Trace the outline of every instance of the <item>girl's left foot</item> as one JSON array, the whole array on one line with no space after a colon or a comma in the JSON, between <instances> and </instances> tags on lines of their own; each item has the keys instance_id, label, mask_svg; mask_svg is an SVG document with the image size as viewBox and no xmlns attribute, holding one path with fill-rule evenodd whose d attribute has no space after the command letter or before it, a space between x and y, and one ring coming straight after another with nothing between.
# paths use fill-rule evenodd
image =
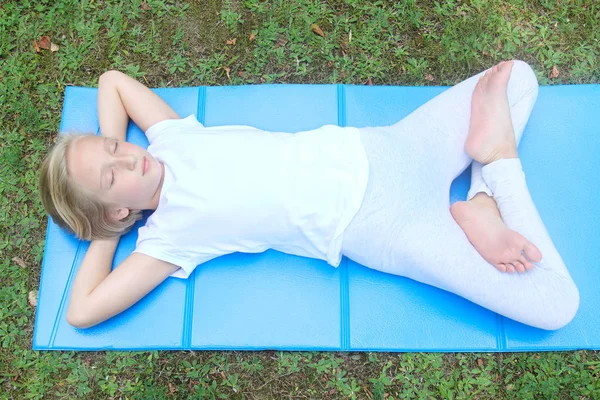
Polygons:
<instances>
[{"instance_id":1,"label":"girl's left foot","mask_svg":"<svg viewBox=\"0 0 600 400\"><path fill-rule=\"evenodd\" d=\"M500 63L489 70L481 77L474 89L471 101L471 114L469 131L465 147L467 154L475 160L485 165L502 158L518 158L514 132L511 120L510 111L507 95L507 85L512 69L513 61Z\"/></svg>"},{"instance_id":2,"label":"girl's left foot","mask_svg":"<svg viewBox=\"0 0 600 400\"><path fill-rule=\"evenodd\" d=\"M453 217L465 233L471 243L483 258L502 272L523 272L533 269L532 261L537 262L541 260L541 252L530 242L520 234L508 228L504 223L497 208L495 200L484 193L479 193L472 200L453 203L450 210Z\"/></svg>"}]
</instances>

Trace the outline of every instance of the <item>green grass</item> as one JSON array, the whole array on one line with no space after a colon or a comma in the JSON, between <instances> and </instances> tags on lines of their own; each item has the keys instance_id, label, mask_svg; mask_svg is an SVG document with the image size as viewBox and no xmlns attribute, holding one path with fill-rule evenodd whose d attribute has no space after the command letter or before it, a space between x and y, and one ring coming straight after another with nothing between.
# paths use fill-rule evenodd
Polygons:
<instances>
[{"instance_id":1,"label":"green grass","mask_svg":"<svg viewBox=\"0 0 600 400\"><path fill-rule=\"evenodd\" d=\"M503 59L523 59L532 65L541 84L592 83L600 82L600 7L594 0L516 0L418 1L310 0L270 1L264 0L146 1L152 9L144 9L142 1L4 0L0 8L0 398L163 398L171 391L173 399L195 394L197 398L485 398L600 399L600 353L592 351L531 354L417 354L242 352L160 352L116 353L32 352L31 347L35 308L28 304L28 293L38 290L46 220L35 190L40 161L57 134L65 85L95 86L99 75L108 68L120 69L150 86L227 85L271 83L339 83L389 85L451 85ZM33 41L46 34L61 48L56 52L34 50ZM313 22L325 32L325 39L311 31ZM558 68L559 76L551 79L552 67Z\"/></svg>"}]
</instances>

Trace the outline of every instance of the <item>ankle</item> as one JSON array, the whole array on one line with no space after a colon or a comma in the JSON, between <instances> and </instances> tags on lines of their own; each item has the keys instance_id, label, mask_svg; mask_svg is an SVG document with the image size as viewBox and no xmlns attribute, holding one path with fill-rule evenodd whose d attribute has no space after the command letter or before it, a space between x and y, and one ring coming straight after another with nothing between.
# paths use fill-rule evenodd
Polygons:
<instances>
[{"instance_id":1,"label":"ankle","mask_svg":"<svg viewBox=\"0 0 600 400\"><path fill-rule=\"evenodd\" d=\"M489 158L482 163L484 166L492 163L501 159L505 159L518 158L518 153L516 149L512 146L507 146L507 148L501 149L499 149L492 154Z\"/></svg>"}]
</instances>

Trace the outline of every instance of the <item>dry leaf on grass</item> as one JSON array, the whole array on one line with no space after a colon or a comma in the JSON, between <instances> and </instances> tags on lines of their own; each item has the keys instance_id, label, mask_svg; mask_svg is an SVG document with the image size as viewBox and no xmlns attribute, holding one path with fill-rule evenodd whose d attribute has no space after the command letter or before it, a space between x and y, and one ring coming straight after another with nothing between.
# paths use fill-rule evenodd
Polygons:
<instances>
[{"instance_id":1,"label":"dry leaf on grass","mask_svg":"<svg viewBox=\"0 0 600 400\"><path fill-rule=\"evenodd\" d=\"M550 78L552 78L553 79L558 77L560 73L556 66L553 66L550 76Z\"/></svg>"},{"instance_id":2,"label":"dry leaf on grass","mask_svg":"<svg viewBox=\"0 0 600 400\"><path fill-rule=\"evenodd\" d=\"M223 67L223 68L225 71L228 78L228 79L232 79L230 77L230 68L228 67Z\"/></svg>"},{"instance_id":3,"label":"dry leaf on grass","mask_svg":"<svg viewBox=\"0 0 600 400\"><path fill-rule=\"evenodd\" d=\"M288 42L288 41L284 36L280 36L276 41L275 45L274 46L275 49L282 47L284 47Z\"/></svg>"},{"instance_id":4,"label":"dry leaf on grass","mask_svg":"<svg viewBox=\"0 0 600 400\"><path fill-rule=\"evenodd\" d=\"M59 50L59 46L54 43L51 43L50 50L51 52L55 52Z\"/></svg>"},{"instance_id":5,"label":"dry leaf on grass","mask_svg":"<svg viewBox=\"0 0 600 400\"><path fill-rule=\"evenodd\" d=\"M51 46L51 42L49 36L42 36L39 41L38 44L40 48L49 50Z\"/></svg>"},{"instance_id":6,"label":"dry leaf on grass","mask_svg":"<svg viewBox=\"0 0 600 400\"><path fill-rule=\"evenodd\" d=\"M340 48L344 56L346 55L349 49L349 43L342 39L339 42Z\"/></svg>"},{"instance_id":7,"label":"dry leaf on grass","mask_svg":"<svg viewBox=\"0 0 600 400\"><path fill-rule=\"evenodd\" d=\"M168 382L169 392L167 395L168 396L170 396L174 394L176 390L174 385L170 382Z\"/></svg>"},{"instance_id":8,"label":"dry leaf on grass","mask_svg":"<svg viewBox=\"0 0 600 400\"><path fill-rule=\"evenodd\" d=\"M144 10L148 11L152 9L152 6L148 4L147 3L145 0L141 3L140 7Z\"/></svg>"},{"instance_id":9,"label":"dry leaf on grass","mask_svg":"<svg viewBox=\"0 0 600 400\"><path fill-rule=\"evenodd\" d=\"M432 74L427 74L423 77L427 80L430 81L430 82L434 80L434 78Z\"/></svg>"},{"instance_id":10,"label":"dry leaf on grass","mask_svg":"<svg viewBox=\"0 0 600 400\"><path fill-rule=\"evenodd\" d=\"M234 45L236 44L236 40L238 39L235 38L230 40L227 40L226 44L227 43L229 45Z\"/></svg>"},{"instance_id":11,"label":"dry leaf on grass","mask_svg":"<svg viewBox=\"0 0 600 400\"><path fill-rule=\"evenodd\" d=\"M38 53L41 51L40 47L39 47L37 42L34 39L33 42L34 48L37 54Z\"/></svg>"},{"instance_id":12,"label":"dry leaf on grass","mask_svg":"<svg viewBox=\"0 0 600 400\"><path fill-rule=\"evenodd\" d=\"M29 304L34 307L37 307L37 303L38 291L36 290L29 292L28 297Z\"/></svg>"},{"instance_id":13,"label":"dry leaf on grass","mask_svg":"<svg viewBox=\"0 0 600 400\"><path fill-rule=\"evenodd\" d=\"M238 76L243 78L245 74L245 71L240 71L239 73L238 71Z\"/></svg>"},{"instance_id":14,"label":"dry leaf on grass","mask_svg":"<svg viewBox=\"0 0 600 400\"><path fill-rule=\"evenodd\" d=\"M325 38L325 34L324 33L317 24L312 24L311 27L313 32Z\"/></svg>"},{"instance_id":15,"label":"dry leaf on grass","mask_svg":"<svg viewBox=\"0 0 600 400\"><path fill-rule=\"evenodd\" d=\"M249 37L249 40L252 41L253 41L256 36L256 34L252 32Z\"/></svg>"},{"instance_id":16,"label":"dry leaf on grass","mask_svg":"<svg viewBox=\"0 0 600 400\"><path fill-rule=\"evenodd\" d=\"M369 78L367 84L368 85L370 86L373 85L371 78Z\"/></svg>"},{"instance_id":17,"label":"dry leaf on grass","mask_svg":"<svg viewBox=\"0 0 600 400\"><path fill-rule=\"evenodd\" d=\"M24 260L23 260L19 257L16 256L12 258L13 263L14 262L21 267L27 269L28 267Z\"/></svg>"}]
</instances>

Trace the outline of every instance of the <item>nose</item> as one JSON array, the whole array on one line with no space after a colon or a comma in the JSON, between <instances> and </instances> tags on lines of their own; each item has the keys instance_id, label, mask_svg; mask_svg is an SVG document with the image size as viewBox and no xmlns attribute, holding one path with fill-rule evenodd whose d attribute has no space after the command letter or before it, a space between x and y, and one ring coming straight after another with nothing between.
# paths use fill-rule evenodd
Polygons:
<instances>
[{"instance_id":1,"label":"nose","mask_svg":"<svg viewBox=\"0 0 600 400\"><path fill-rule=\"evenodd\" d=\"M117 158L116 163L119 167L132 171L136 169L135 168L137 163L137 158L133 155L124 155L122 156Z\"/></svg>"}]
</instances>

